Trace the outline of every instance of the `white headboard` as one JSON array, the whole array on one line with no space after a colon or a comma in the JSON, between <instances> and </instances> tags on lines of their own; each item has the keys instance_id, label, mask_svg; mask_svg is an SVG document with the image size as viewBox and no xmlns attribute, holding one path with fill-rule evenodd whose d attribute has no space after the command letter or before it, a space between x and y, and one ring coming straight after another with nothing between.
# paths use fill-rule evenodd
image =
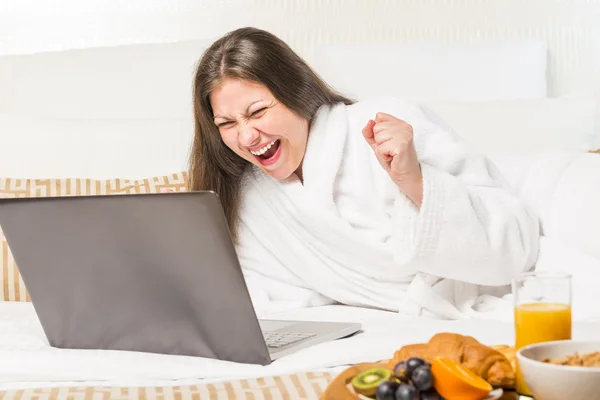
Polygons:
<instances>
[{"instance_id":1,"label":"white headboard","mask_svg":"<svg viewBox=\"0 0 600 400\"><path fill-rule=\"evenodd\" d=\"M61 8L54 2L22 0L0 9L0 95L0 113L23 118L55 117L81 119L102 119L103 129L92 129L97 138L67 143L74 135L85 135L70 121L69 132L63 134L60 122L43 120L27 121L30 127L52 126L56 141L46 137L36 145L29 139L10 140L11 132L0 132L0 170L13 175L84 175L96 177L114 175L139 176L182 167L190 133L189 120L172 124L181 128L177 133L166 131L152 133L146 120L143 124L146 134L136 133L148 143L148 154L144 157L137 139L123 140L124 145L135 146L137 160L127 161L127 149L110 158L111 168L98 166L133 123L135 118L189 118L192 65L207 44L225 32L243 26L255 26L269 30L283 39L311 63L317 63L315 49L325 44L372 44L376 43L457 45L529 40L538 40L547 47L547 96L555 96L591 88L600 93L600 2L592 0L179 0L63 0ZM53 162L51 157L39 165L31 164L31 154L41 154L56 142L62 143L53 150L61 162ZM96 152L84 151L86 169L75 169L81 163L74 155L86 143ZM163 155L160 143L166 139L179 141L171 155ZM152 115L143 115L144 108L132 107L145 102L152 105ZM181 114L160 113L176 103ZM156 126L170 126L164 120ZM9 127L19 123L11 119ZM98 104L108 105L104 111Z\"/></svg>"},{"instance_id":2,"label":"white headboard","mask_svg":"<svg viewBox=\"0 0 600 400\"><path fill-rule=\"evenodd\" d=\"M294 0L132 0L127 2L116 0L64 0L58 3L39 0L23 0L4 4L0 17L0 55L19 54L144 43L161 43L197 39L213 39L225 32L241 26L250 25L270 30L288 42L296 50L309 59L316 45L324 43L369 43L385 41L400 42L431 41L446 43L474 43L491 40L522 39L541 39L547 44L549 52L548 86L550 95L560 94L593 82L600 87L600 2L593 0Z\"/></svg>"}]
</instances>

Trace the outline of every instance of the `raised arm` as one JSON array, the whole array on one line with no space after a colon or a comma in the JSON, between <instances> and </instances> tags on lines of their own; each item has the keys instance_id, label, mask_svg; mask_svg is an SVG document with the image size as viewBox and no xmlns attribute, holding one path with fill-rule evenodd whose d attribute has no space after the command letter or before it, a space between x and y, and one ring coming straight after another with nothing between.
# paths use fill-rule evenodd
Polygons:
<instances>
[{"instance_id":1,"label":"raised arm","mask_svg":"<svg viewBox=\"0 0 600 400\"><path fill-rule=\"evenodd\" d=\"M386 146L385 142L373 147L380 162L390 175L400 190L395 200L393 218L394 239L396 246L395 261L424 273L471 283L494 286L508 284L514 274L530 268L537 259L539 235L538 217L511 189L498 170L484 155L473 152L454 134L429 120L419 109L398 99L393 99L396 111L389 114L410 125L409 134L401 135L394 145L388 144L381 153L377 151L378 146ZM375 141L378 134L388 138L396 136L390 134L389 115L385 113L381 120L383 129L372 123L373 138L369 138L368 125L363 133L368 141Z\"/></svg>"}]
</instances>

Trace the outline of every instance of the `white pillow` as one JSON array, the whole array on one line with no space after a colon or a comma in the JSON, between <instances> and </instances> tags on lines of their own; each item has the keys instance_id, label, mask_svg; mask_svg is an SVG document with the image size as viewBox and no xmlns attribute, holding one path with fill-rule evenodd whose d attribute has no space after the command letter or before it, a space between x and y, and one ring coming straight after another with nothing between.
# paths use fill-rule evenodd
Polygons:
<instances>
[{"instance_id":1,"label":"white pillow","mask_svg":"<svg viewBox=\"0 0 600 400\"><path fill-rule=\"evenodd\" d=\"M0 173L3 177L51 179L58 178L86 178L95 179L126 178L135 179L173 173L186 169L194 128L192 118L130 118L98 119L25 117L0 114Z\"/></svg>"},{"instance_id":2,"label":"white pillow","mask_svg":"<svg viewBox=\"0 0 600 400\"><path fill-rule=\"evenodd\" d=\"M83 49L24 55L0 56L0 112L5 113L34 116L91 118L180 117L191 115L192 83L194 68L203 51L212 43L213 38L199 40ZM385 95L398 95L412 101L433 100L478 100L546 97L546 47L537 41L524 43L469 46L445 45L376 44L349 46L325 45L318 47L308 60L329 82L358 98Z\"/></svg>"},{"instance_id":3,"label":"white pillow","mask_svg":"<svg viewBox=\"0 0 600 400\"><path fill-rule=\"evenodd\" d=\"M540 218L542 234L567 246L600 259L600 154L569 152L545 152L541 151L527 154L504 154L491 157L494 163L518 195L532 207ZM563 267L571 268L570 264Z\"/></svg>"},{"instance_id":4,"label":"white pillow","mask_svg":"<svg viewBox=\"0 0 600 400\"><path fill-rule=\"evenodd\" d=\"M469 102L452 101L448 102L426 102L421 105L430 118L451 129L475 150L490 155L497 153L519 153L551 151L589 151L595 147L596 135L596 100L593 93L580 93L561 97L526 100Z\"/></svg>"},{"instance_id":5,"label":"white pillow","mask_svg":"<svg viewBox=\"0 0 600 400\"><path fill-rule=\"evenodd\" d=\"M596 257L600 260L600 154L581 154L571 163L557 183L553 193L551 211L547 228L548 236L558 240L574 248Z\"/></svg>"},{"instance_id":6,"label":"white pillow","mask_svg":"<svg viewBox=\"0 0 600 400\"><path fill-rule=\"evenodd\" d=\"M339 90L359 100L366 98L392 95L401 97L414 102L452 100L474 101L541 98L546 96L546 45L537 41L510 43L494 43L473 45L445 44L392 44L326 45L317 47L313 66L326 81Z\"/></svg>"},{"instance_id":7,"label":"white pillow","mask_svg":"<svg viewBox=\"0 0 600 400\"><path fill-rule=\"evenodd\" d=\"M0 56L0 112L15 115L78 118L112 118L185 117L192 115L192 86L195 67L201 55L210 44L211 40L198 40L172 43L158 43L74 50L36 54Z\"/></svg>"}]
</instances>

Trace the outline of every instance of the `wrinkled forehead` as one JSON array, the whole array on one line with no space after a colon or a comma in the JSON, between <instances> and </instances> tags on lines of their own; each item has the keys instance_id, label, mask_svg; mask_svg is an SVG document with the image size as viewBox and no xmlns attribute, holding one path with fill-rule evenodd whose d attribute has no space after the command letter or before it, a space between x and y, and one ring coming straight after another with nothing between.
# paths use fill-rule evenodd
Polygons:
<instances>
[{"instance_id":1,"label":"wrinkled forehead","mask_svg":"<svg viewBox=\"0 0 600 400\"><path fill-rule=\"evenodd\" d=\"M214 117L231 118L247 113L249 108L258 103L272 101L273 97L271 93L265 85L255 82L245 80L228 78L215 86L210 95L210 101Z\"/></svg>"}]
</instances>

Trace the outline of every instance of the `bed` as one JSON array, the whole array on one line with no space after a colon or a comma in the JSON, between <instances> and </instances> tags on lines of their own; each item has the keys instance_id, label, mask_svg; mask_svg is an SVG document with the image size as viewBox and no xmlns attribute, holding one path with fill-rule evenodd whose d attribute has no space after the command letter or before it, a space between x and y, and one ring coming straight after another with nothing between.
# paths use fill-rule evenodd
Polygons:
<instances>
[{"instance_id":1,"label":"bed","mask_svg":"<svg viewBox=\"0 0 600 400\"><path fill-rule=\"evenodd\" d=\"M600 311L594 307L600 276L600 170L600 135L600 4L584 0L523 0L512 2L500 0L300 1L140 1L84 3L66 0L59 9L43 3L19 2L0 15L0 59L0 196L44 196L156 192L165 187L185 191L185 172L193 126L191 118L191 75L199 55L219 34L247 24L271 30L289 43L333 86L356 98L396 94L414 102L469 142L475 151L486 152L521 196L540 213L543 234L538 269L570 271L574 274L575 338L597 338L600 333ZM0 238L0 397L8 399L177 398L317 398L334 376L349 364L387 359L403 344L424 341L439 330L469 334L488 344L513 343L510 315L491 321L472 320L448 321L406 317L384 311L338 305L288 311L271 316L286 319L360 321L365 332L354 337L309 348L262 367L175 356L126 352L57 349L49 346L5 240Z\"/></svg>"}]
</instances>

